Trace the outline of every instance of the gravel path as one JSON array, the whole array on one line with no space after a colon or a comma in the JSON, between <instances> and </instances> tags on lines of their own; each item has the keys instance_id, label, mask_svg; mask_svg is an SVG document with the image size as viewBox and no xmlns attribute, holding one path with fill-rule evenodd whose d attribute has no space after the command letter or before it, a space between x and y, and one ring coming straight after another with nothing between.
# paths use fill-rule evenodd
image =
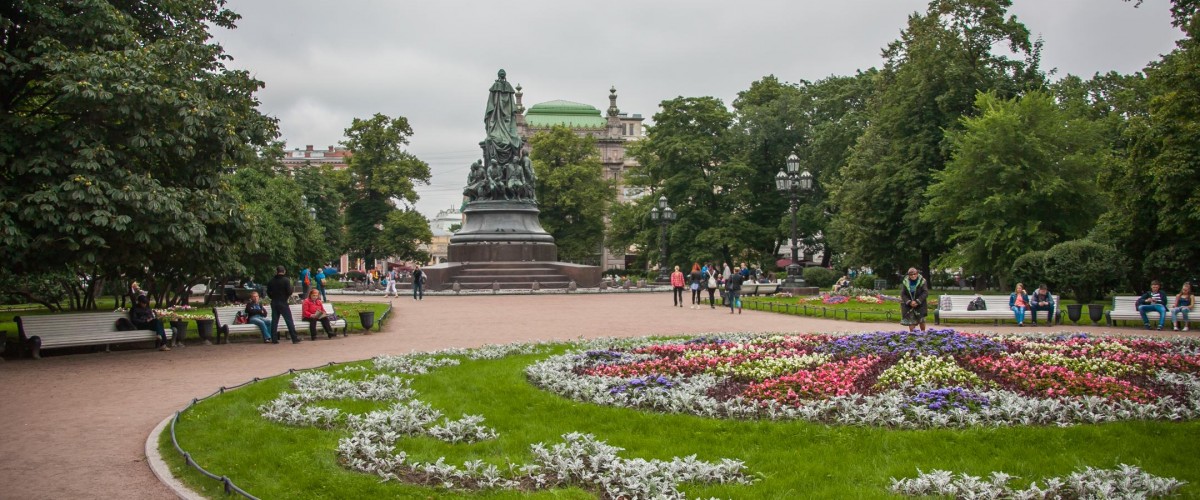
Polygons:
<instances>
[{"instance_id":1,"label":"gravel path","mask_svg":"<svg viewBox=\"0 0 1200 500\"><path fill-rule=\"evenodd\" d=\"M164 353L146 349L107 353L52 355L38 361L25 359L0 362L0 419L6 427L0 446L0 497L8 499L81 498L160 499L174 496L150 473L142 446L156 424L197 397L260 376L275 375L287 369L309 367L333 361L352 361L380 355L526 341L605 337L628 337L655 334L748 331L821 332L899 329L899 325L824 320L753 311L730 315L728 309L672 307L669 293L634 293L610 292L606 294L461 296L428 296L420 302L404 297L393 300L395 310L381 333L295 344L268 345L247 341L217 346L194 345ZM1023 328L1019 331L1101 331L1105 328L1061 326L1052 328ZM333 301L388 301L380 297L333 297ZM978 326L967 330L1018 331L1016 327ZM1124 333L1139 334L1140 330L1124 329Z\"/></svg>"}]
</instances>

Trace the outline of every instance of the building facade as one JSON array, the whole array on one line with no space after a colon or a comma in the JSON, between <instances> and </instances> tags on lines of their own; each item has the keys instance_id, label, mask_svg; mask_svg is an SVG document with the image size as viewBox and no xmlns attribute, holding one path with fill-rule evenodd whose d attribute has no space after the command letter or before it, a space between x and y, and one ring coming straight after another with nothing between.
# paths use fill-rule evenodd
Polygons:
<instances>
[{"instance_id":1,"label":"building facade","mask_svg":"<svg viewBox=\"0 0 1200 500\"><path fill-rule=\"evenodd\" d=\"M457 226L461 227L463 220L462 212L453 206L445 210L439 211L429 223L432 234L431 244L427 245L422 245L422 249L430 253L430 260L427 264L434 265L445 262L448 256L449 240Z\"/></svg>"},{"instance_id":2,"label":"building facade","mask_svg":"<svg viewBox=\"0 0 1200 500\"><path fill-rule=\"evenodd\" d=\"M306 145L304 150L297 148L286 151L281 163L285 166L294 168L307 165L318 166L330 166L336 169L344 169L348 167L347 160L353 154L348 148L331 146L324 150L315 150L313 145Z\"/></svg>"},{"instance_id":3,"label":"building facade","mask_svg":"<svg viewBox=\"0 0 1200 500\"><path fill-rule=\"evenodd\" d=\"M605 178L613 181L617 188L617 202L622 203L638 198L642 193L640 189L627 187L624 182L625 171L637 165L636 161L626 155L627 145L644 137L643 118L640 114L621 113L617 105L617 95L615 87L610 88L609 105L606 113L602 114L598 108L587 104L561 100L556 100L535 104L527 110L523 105L523 89L519 84L516 88L517 112L516 120L520 136L527 141L538 132L546 131L556 126L565 126L581 136L589 136L595 138ZM606 248L601 253L599 265L604 269L624 269L626 260L624 253L614 254Z\"/></svg>"}]
</instances>

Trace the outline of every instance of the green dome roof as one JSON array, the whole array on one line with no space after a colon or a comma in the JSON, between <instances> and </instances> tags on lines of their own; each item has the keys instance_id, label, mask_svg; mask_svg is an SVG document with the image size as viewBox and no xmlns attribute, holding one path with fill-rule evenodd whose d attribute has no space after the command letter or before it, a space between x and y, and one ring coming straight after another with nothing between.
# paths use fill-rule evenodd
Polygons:
<instances>
[{"instance_id":1,"label":"green dome roof","mask_svg":"<svg viewBox=\"0 0 1200 500\"><path fill-rule=\"evenodd\" d=\"M536 104L529 108L525 115L528 126L541 128L559 125L575 128L604 128L608 122L601 115L600 110L590 105L586 104L562 100L557 100Z\"/></svg>"}]
</instances>

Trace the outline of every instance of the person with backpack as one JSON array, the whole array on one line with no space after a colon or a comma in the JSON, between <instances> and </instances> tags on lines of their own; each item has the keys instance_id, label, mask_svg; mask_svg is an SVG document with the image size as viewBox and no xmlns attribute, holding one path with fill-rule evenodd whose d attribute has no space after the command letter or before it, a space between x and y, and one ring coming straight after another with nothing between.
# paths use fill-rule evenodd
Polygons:
<instances>
[{"instance_id":1,"label":"person with backpack","mask_svg":"<svg viewBox=\"0 0 1200 500\"><path fill-rule=\"evenodd\" d=\"M323 268L318 270L313 280L317 290L318 290L321 297L322 301L328 301L324 285L324 282L326 278Z\"/></svg>"},{"instance_id":2,"label":"person with backpack","mask_svg":"<svg viewBox=\"0 0 1200 500\"><path fill-rule=\"evenodd\" d=\"M307 297L308 291L310 289L311 281L311 274L309 268L304 268L300 271L299 278L302 285L302 296Z\"/></svg>"},{"instance_id":3,"label":"person with backpack","mask_svg":"<svg viewBox=\"0 0 1200 500\"><path fill-rule=\"evenodd\" d=\"M425 281L425 275L418 265L413 272L412 276L413 280L412 285L413 296L414 300L423 300L423 288Z\"/></svg>"},{"instance_id":4,"label":"person with backpack","mask_svg":"<svg viewBox=\"0 0 1200 500\"><path fill-rule=\"evenodd\" d=\"M715 309L715 293L719 286L715 272L715 267L709 264L702 273L702 277L703 285L707 291L710 305L710 309Z\"/></svg>"}]
</instances>

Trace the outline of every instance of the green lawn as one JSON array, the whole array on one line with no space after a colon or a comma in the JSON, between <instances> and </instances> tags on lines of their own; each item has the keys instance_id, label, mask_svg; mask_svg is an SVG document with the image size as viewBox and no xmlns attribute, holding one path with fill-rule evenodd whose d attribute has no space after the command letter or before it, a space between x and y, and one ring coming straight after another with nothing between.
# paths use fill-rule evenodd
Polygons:
<instances>
[{"instance_id":1,"label":"green lawn","mask_svg":"<svg viewBox=\"0 0 1200 500\"><path fill-rule=\"evenodd\" d=\"M914 477L918 470L943 469L983 476L997 470L1021 476L1011 484L1022 487L1049 476L1063 476L1084 467L1111 468L1121 463L1137 465L1152 474L1189 481L1180 491L1182 497L1200 497L1200 468L1196 467L1194 444L1200 441L1200 422L1134 422L1066 427L1010 427L957 430L898 430L791 422L722 420L580 404L538 389L527 383L522 369L549 354L509 356L498 360L468 361L414 378L420 398L453 419L464 413L485 416L484 424L499 431L498 439L467 445L453 445L427 438L402 438L396 446L409 454L410 460L433 461L441 457L455 465L474 458L498 465L529 462L530 443L558 444L564 432L586 432L623 449L624 458L664 459L695 454L706 462L728 457L744 461L749 473L760 479L754 486L689 485L684 488L687 498L889 498L889 478ZM526 495L508 491L452 492L420 486L382 482L376 477L350 471L338 465L335 449L345 431L289 427L260 418L257 408L287 389L288 376L255 384L200 403L182 415L178 428L179 442L205 468L264 498L594 498L592 493L574 489ZM211 497L223 497L219 484L185 467L164 433L159 445L178 477ZM357 412L383 407L382 403L338 401L326 405Z\"/></svg>"}]
</instances>

